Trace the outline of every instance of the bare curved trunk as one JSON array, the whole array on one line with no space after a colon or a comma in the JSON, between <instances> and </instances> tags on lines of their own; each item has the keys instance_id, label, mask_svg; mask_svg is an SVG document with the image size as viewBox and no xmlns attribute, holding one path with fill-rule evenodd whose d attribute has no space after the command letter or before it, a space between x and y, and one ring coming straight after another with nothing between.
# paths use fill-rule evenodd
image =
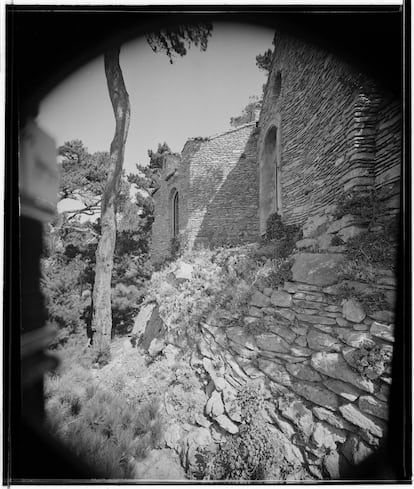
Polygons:
<instances>
[{"instance_id":1,"label":"bare curved trunk","mask_svg":"<svg viewBox=\"0 0 414 489\"><path fill-rule=\"evenodd\" d=\"M113 259L116 237L116 211L115 206L120 184L120 179L122 171L125 145L129 128L130 116L129 98L125 86L119 62L120 46L105 53L104 58L105 71L108 89L114 113L116 125L115 134L110 149L110 163L107 181L101 204L101 235L96 253L96 261L95 278L93 294L93 311L92 328L95 332L94 339L94 345L97 351L104 351L109 347L111 339L112 322L111 301L111 281L113 265Z\"/></svg>"}]
</instances>

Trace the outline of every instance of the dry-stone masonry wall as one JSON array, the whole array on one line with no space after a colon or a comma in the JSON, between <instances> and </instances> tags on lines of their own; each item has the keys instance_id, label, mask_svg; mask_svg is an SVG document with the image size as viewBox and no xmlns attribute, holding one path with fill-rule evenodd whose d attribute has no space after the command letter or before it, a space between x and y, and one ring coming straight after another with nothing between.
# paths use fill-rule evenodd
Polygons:
<instances>
[{"instance_id":1,"label":"dry-stone masonry wall","mask_svg":"<svg viewBox=\"0 0 414 489\"><path fill-rule=\"evenodd\" d=\"M254 122L206 139L192 139L187 142L180 157L173 155L167 157L161 176L160 188L155 194L155 216L152 234L152 259L156 262L170 255L172 234L172 198L176 189L179 194L179 217L180 239L182 245L218 245L256 241L259 234L258 203L258 174L256 162L257 143L256 126Z\"/></svg>"},{"instance_id":2,"label":"dry-stone masonry wall","mask_svg":"<svg viewBox=\"0 0 414 489\"><path fill-rule=\"evenodd\" d=\"M349 215L337 220L326 214L308 219L303 229L304 239L296 243L296 251L293 256L292 279L277 287L269 287L267 280L259 279L252 285L247 311L241 320L229 310L224 309L200 322L201 339L190 363L195 368L203 367L211 380L205 389L205 415L196 422L210 433L209 437L219 444L224 433L237 434L241 428L240 407L237 402L237 394L250 382L261 382L270 402L266 420L283 447L285 459L295 467L301 466L311 479L338 479L350 475L353 465L358 464L377 449L387 430L389 393L392 380L390 372L394 338L396 279L392 271L378 268L376 284L338 279L340 268L346 260L342 246L329 246L329 240L337 233L347 241L352 234L349 230L353 217ZM386 297L381 309L370 310L364 306L363 295L379 292ZM191 265L180 263L175 282L177 287L192 277ZM150 342L151 337L146 335L150 353L159 353L165 346L165 335ZM355 292L349 298L343 298L343 286ZM328 243L325 249L315 248L319 241ZM148 328L155 329L150 321Z\"/></svg>"}]
</instances>

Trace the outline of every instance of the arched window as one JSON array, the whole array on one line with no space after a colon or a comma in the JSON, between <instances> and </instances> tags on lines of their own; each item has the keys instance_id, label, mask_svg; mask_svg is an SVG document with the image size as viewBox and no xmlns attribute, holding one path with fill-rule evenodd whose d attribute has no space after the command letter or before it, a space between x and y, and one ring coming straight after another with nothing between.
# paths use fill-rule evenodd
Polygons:
<instances>
[{"instance_id":1,"label":"arched window","mask_svg":"<svg viewBox=\"0 0 414 489\"><path fill-rule=\"evenodd\" d=\"M280 197L278 194L279 185L278 178L278 157L277 153L278 143L278 128L273 124L268 130L263 141L260 166L260 224L261 234L265 233L267 218L274 212L279 211L280 201Z\"/></svg>"},{"instance_id":2,"label":"arched window","mask_svg":"<svg viewBox=\"0 0 414 489\"><path fill-rule=\"evenodd\" d=\"M172 203L172 227L173 237L177 237L179 233L179 196L178 191L176 191L173 196Z\"/></svg>"}]
</instances>

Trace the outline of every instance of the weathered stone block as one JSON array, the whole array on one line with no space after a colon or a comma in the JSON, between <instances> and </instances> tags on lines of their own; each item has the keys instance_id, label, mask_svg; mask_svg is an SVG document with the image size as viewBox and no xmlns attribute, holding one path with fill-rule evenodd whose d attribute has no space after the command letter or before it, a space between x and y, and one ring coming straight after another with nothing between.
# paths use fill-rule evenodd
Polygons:
<instances>
[{"instance_id":1,"label":"weathered stone block","mask_svg":"<svg viewBox=\"0 0 414 489\"><path fill-rule=\"evenodd\" d=\"M287 397L280 397L278 405L279 409L284 417L292 421L303 434L306 438L310 437L314 429L314 421L312 413L300 400L286 396Z\"/></svg>"},{"instance_id":2,"label":"weathered stone block","mask_svg":"<svg viewBox=\"0 0 414 489\"><path fill-rule=\"evenodd\" d=\"M272 334L264 334L255 336L257 345L260 349L270 351L270 352L289 353L290 347L289 343L288 343L282 338L276 335Z\"/></svg>"},{"instance_id":3,"label":"weathered stone block","mask_svg":"<svg viewBox=\"0 0 414 489\"><path fill-rule=\"evenodd\" d=\"M271 303L275 306L280 307L290 307L292 303L292 295L282 290L279 291L274 291L270 299Z\"/></svg>"},{"instance_id":4,"label":"weathered stone block","mask_svg":"<svg viewBox=\"0 0 414 489\"><path fill-rule=\"evenodd\" d=\"M366 314L362 306L359 302L354 299L349 299L344 302L342 311L343 315L346 319L355 323L359 323L363 321L366 316Z\"/></svg>"},{"instance_id":5,"label":"weathered stone block","mask_svg":"<svg viewBox=\"0 0 414 489\"><path fill-rule=\"evenodd\" d=\"M382 438L384 433L384 424L378 420L373 419L371 416L364 414L357 408L352 404L345 404L347 405L340 406L339 410L346 420L365 431L366 431L377 437Z\"/></svg>"},{"instance_id":6,"label":"weathered stone block","mask_svg":"<svg viewBox=\"0 0 414 489\"><path fill-rule=\"evenodd\" d=\"M382 419L384 420L388 420L388 405L385 403L378 400L371 396L362 396L359 398L358 405L359 409L364 412Z\"/></svg>"},{"instance_id":7,"label":"weathered stone block","mask_svg":"<svg viewBox=\"0 0 414 489\"><path fill-rule=\"evenodd\" d=\"M251 350L257 350L256 342L254 337L247 332L244 328L237 326L226 329L226 334L228 339L242 346Z\"/></svg>"},{"instance_id":8,"label":"weathered stone block","mask_svg":"<svg viewBox=\"0 0 414 489\"><path fill-rule=\"evenodd\" d=\"M337 328L338 336L342 341L351 347L356 348L360 348L368 346L374 346L375 343L370 335L364 332L352 331L343 331L342 332L343 328Z\"/></svg>"},{"instance_id":9,"label":"weathered stone block","mask_svg":"<svg viewBox=\"0 0 414 489\"><path fill-rule=\"evenodd\" d=\"M290 330L290 329L283 325L276 323L278 322L273 322L269 325L269 329L274 333L286 340L288 343L292 343L296 337L296 334Z\"/></svg>"},{"instance_id":10,"label":"weathered stone block","mask_svg":"<svg viewBox=\"0 0 414 489\"><path fill-rule=\"evenodd\" d=\"M323 382L326 387L342 397L352 402L358 398L361 393L361 391L354 387L354 386L339 380L331 379L327 379Z\"/></svg>"},{"instance_id":11,"label":"weathered stone block","mask_svg":"<svg viewBox=\"0 0 414 489\"><path fill-rule=\"evenodd\" d=\"M329 221L329 217L325 214L323 215L313 216L308 219L303 227L303 238L312 238L322 233L328 226Z\"/></svg>"},{"instance_id":12,"label":"weathered stone block","mask_svg":"<svg viewBox=\"0 0 414 489\"><path fill-rule=\"evenodd\" d=\"M287 364L286 369L290 374L299 379L307 381L312 381L317 382L321 380L321 376L308 365L300 364Z\"/></svg>"},{"instance_id":13,"label":"weathered stone block","mask_svg":"<svg viewBox=\"0 0 414 489\"><path fill-rule=\"evenodd\" d=\"M311 361L311 365L319 372L335 379L344 381L344 382L349 383L361 389L371 393L374 391L374 385L370 380L366 379L351 369L341 355L337 353L333 353L319 352L312 355Z\"/></svg>"},{"instance_id":14,"label":"weathered stone block","mask_svg":"<svg viewBox=\"0 0 414 489\"><path fill-rule=\"evenodd\" d=\"M321 422L317 422L313 433L312 438L317 448L325 448L333 450L337 450L337 443L341 443L345 442L346 438L346 433L339 429L331 426L326 423Z\"/></svg>"},{"instance_id":15,"label":"weathered stone block","mask_svg":"<svg viewBox=\"0 0 414 489\"><path fill-rule=\"evenodd\" d=\"M292 270L293 280L319 286L327 286L333 284L337 281L338 273L338 268L345 258L340 254L324 253L326 254L299 253L294 256L295 261Z\"/></svg>"},{"instance_id":16,"label":"weathered stone block","mask_svg":"<svg viewBox=\"0 0 414 489\"><path fill-rule=\"evenodd\" d=\"M334 414L331 410L321 407L313 407L312 410L315 416L322 421L326 421L330 425L334 427L342 430L347 429L345 430L353 429L352 425L344 419L336 414Z\"/></svg>"},{"instance_id":17,"label":"weathered stone block","mask_svg":"<svg viewBox=\"0 0 414 489\"><path fill-rule=\"evenodd\" d=\"M318 350L329 351L334 351L339 352L341 348L341 343L334 337L328 334L317 331L311 329L307 335L307 341L309 348L318 351Z\"/></svg>"},{"instance_id":18,"label":"weathered stone block","mask_svg":"<svg viewBox=\"0 0 414 489\"><path fill-rule=\"evenodd\" d=\"M294 392L308 400L314 403L319 405L333 410L337 409L339 405L337 396L333 393L316 384L312 384L301 382L294 382L291 387Z\"/></svg>"},{"instance_id":19,"label":"weathered stone block","mask_svg":"<svg viewBox=\"0 0 414 489\"><path fill-rule=\"evenodd\" d=\"M292 384L291 377L283 366L272 361L263 359L259 359L258 364L258 368L274 381L285 386L290 387Z\"/></svg>"},{"instance_id":20,"label":"weathered stone block","mask_svg":"<svg viewBox=\"0 0 414 489\"><path fill-rule=\"evenodd\" d=\"M251 307L250 307L248 312L249 316L258 318L262 318L264 314L263 313L261 309L253 306Z\"/></svg>"},{"instance_id":21,"label":"weathered stone block","mask_svg":"<svg viewBox=\"0 0 414 489\"><path fill-rule=\"evenodd\" d=\"M323 316L316 315L302 314L296 314L297 318L302 321L314 324L329 325L335 325L336 323L336 319Z\"/></svg>"},{"instance_id":22,"label":"weathered stone block","mask_svg":"<svg viewBox=\"0 0 414 489\"><path fill-rule=\"evenodd\" d=\"M256 291L252 296L250 300L250 305L261 308L266 307L270 305L270 301L269 297L258 291Z\"/></svg>"}]
</instances>

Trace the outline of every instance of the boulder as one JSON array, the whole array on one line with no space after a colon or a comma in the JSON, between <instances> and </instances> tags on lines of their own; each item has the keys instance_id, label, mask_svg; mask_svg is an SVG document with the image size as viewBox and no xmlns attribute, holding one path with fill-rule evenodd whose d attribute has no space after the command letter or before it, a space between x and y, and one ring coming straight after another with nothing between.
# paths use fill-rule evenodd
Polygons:
<instances>
[{"instance_id":1,"label":"boulder","mask_svg":"<svg viewBox=\"0 0 414 489\"><path fill-rule=\"evenodd\" d=\"M144 333L147 324L150 319L156 305L155 303L150 303L142 306L138 314L134 320L134 326L131 334L137 337Z\"/></svg>"},{"instance_id":2,"label":"boulder","mask_svg":"<svg viewBox=\"0 0 414 489\"><path fill-rule=\"evenodd\" d=\"M310 348L316 350L332 351L339 352L341 348L341 344L338 339L328 334L312 329L307 333L307 343Z\"/></svg>"},{"instance_id":3,"label":"boulder","mask_svg":"<svg viewBox=\"0 0 414 489\"><path fill-rule=\"evenodd\" d=\"M317 285L322 287L331 285L337 282L339 265L343 262L344 258L343 254L323 253L318 254L306 253L299 253L294 256L294 264L292 268L293 281L301 282L313 285Z\"/></svg>"},{"instance_id":4,"label":"boulder","mask_svg":"<svg viewBox=\"0 0 414 489\"><path fill-rule=\"evenodd\" d=\"M329 222L329 216L325 214L321 215L309 217L303 227L303 238L312 238L317 236L322 233L328 228Z\"/></svg>"},{"instance_id":5,"label":"boulder","mask_svg":"<svg viewBox=\"0 0 414 489\"><path fill-rule=\"evenodd\" d=\"M270 302L270 300L268 296L264 294L259 291L255 291L257 292L254 292L250 300L250 305L260 308L269 306Z\"/></svg>"},{"instance_id":6,"label":"boulder","mask_svg":"<svg viewBox=\"0 0 414 489\"><path fill-rule=\"evenodd\" d=\"M219 425L221 428L228 432L232 434L236 434L239 430L237 425L230 420L226 415L223 414L216 417L215 420Z\"/></svg>"},{"instance_id":7,"label":"boulder","mask_svg":"<svg viewBox=\"0 0 414 489\"><path fill-rule=\"evenodd\" d=\"M155 338L162 338L166 332L166 328L164 323L159 314L159 309L156 305L152 310L151 314L149 314L149 318L145 326L145 328L140 345L141 345L144 350L148 350L151 343Z\"/></svg>"},{"instance_id":8,"label":"boulder","mask_svg":"<svg viewBox=\"0 0 414 489\"><path fill-rule=\"evenodd\" d=\"M340 219L333 222L328 227L326 232L330 234L336 233L342 229L352 224L355 220L354 216L353 216L349 214L345 215Z\"/></svg>"},{"instance_id":9,"label":"boulder","mask_svg":"<svg viewBox=\"0 0 414 489\"><path fill-rule=\"evenodd\" d=\"M360 303L354 299L349 299L344 302L343 307L342 313L345 318L350 321L355 323L359 323L363 321L366 316L366 314Z\"/></svg>"},{"instance_id":10,"label":"boulder","mask_svg":"<svg viewBox=\"0 0 414 489\"><path fill-rule=\"evenodd\" d=\"M159 340L161 339L154 338L151 342L151 343L148 349L148 352L151 357L155 357L160 354L163 350L165 346L165 344L164 340Z\"/></svg>"},{"instance_id":11,"label":"boulder","mask_svg":"<svg viewBox=\"0 0 414 489\"><path fill-rule=\"evenodd\" d=\"M351 369L347 363L339 353L333 353L319 352L312 355L311 362L312 367L319 372L332 378L344 381L372 394L374 390L373 382L363 377Z\"/></svg>"},{"instance_id":12,"label":"boulder","mask_svg":"<svg viewBox=\"0 0 414 489\"><path fill-rule=\"evenodd\" d=\"M180 262L177 269L176 269L174 273L175 277L179 283L182 283L191 280L193 275L193 266L190 264L184 262Z\"/></svg>"},{"instance_id":13,"label":"boulder","mask_svg":"<svg viewBox=\"0 0 414 489\"><path fill-rule=\"evenodd\" d=\"M206 414L215 418L216 417L224 413L224 405L222 399L221 393L217 392L218 391L214 390L211 395L207 402L205 409L206 410Z\"/></svg>"},{"instance_id":14,"label":"boulder","mask_svg":"<svg viewBox=\"0 0 414 489\"><path fill-rule=\"evenodd\" d=\"M278 291L274 291L270 299L272 305L279 307L290 307L292 303L292 297L289 293L282 290Z\"/></svg>"}]
</instances>

